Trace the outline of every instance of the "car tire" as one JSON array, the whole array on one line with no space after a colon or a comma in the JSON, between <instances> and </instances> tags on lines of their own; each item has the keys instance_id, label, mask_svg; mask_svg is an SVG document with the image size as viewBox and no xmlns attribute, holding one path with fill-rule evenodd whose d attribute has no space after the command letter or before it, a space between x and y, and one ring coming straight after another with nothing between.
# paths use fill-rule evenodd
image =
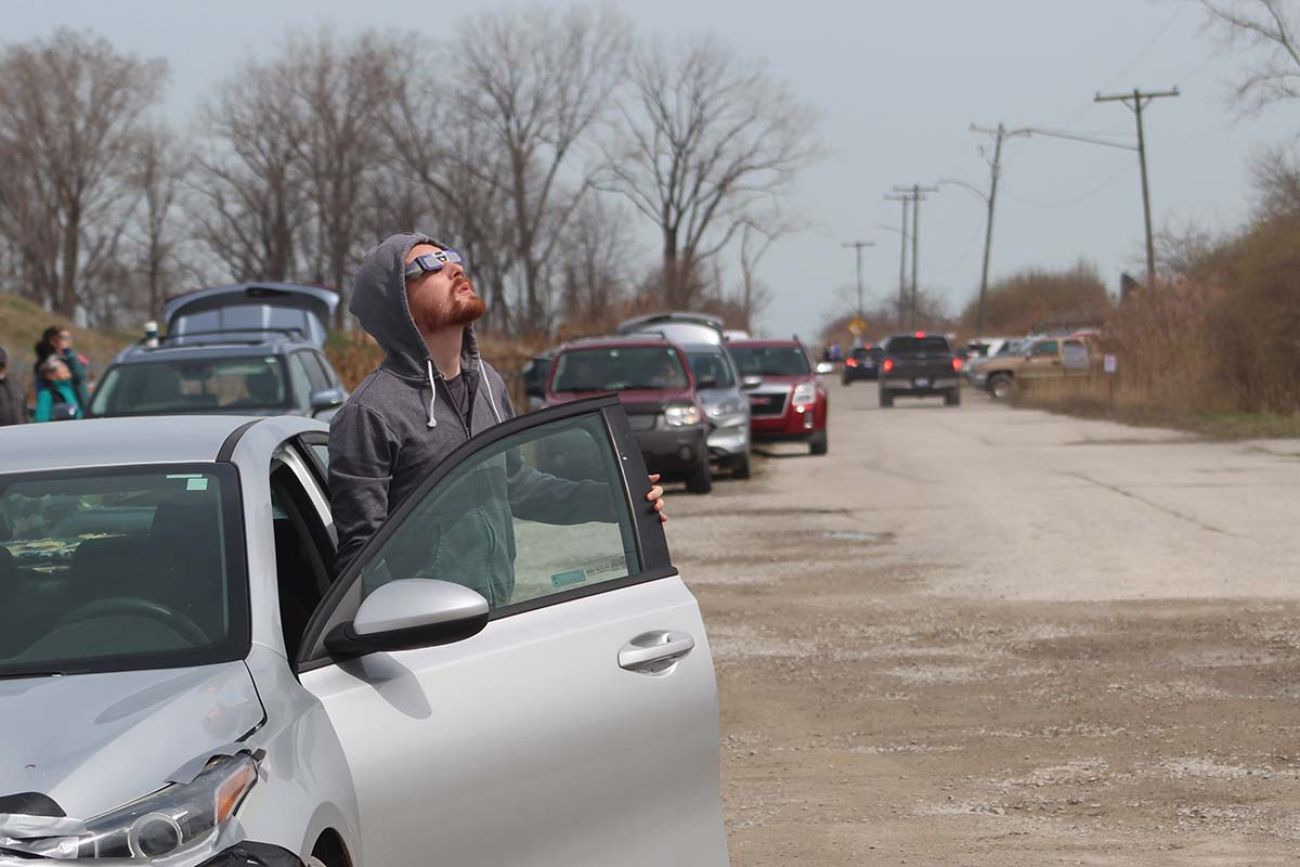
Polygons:
<instances>
[{"instance_id":1,"label":"car tire","mask_svg":"<svg viewBox=\"0 0 1300 867\"><path fill-rule=\"evenodd\" d=\"M842 377L842 385L846 386L850 385L852 381L847 375Z\"/></svg>"},{"instance_id":2,"label":"car tire","mask_svg":"<svg viewBox=\"0 0 1300 867\"><path fill-rule=\"evenodd\" d=\"M751 477L750 455L744 454L737 459L732 468L731 474L733 479L741 480L745 480Z\"/></svg>"},{"instance_id":3,"label":"car tire","mask_svg":"<svg viewBox=\"0 0 1300 867\"><path fill-rule=\"evenodd\" d=\"M996 399L1003 400L1010 396L1012 385L1012 379L1010 375L1002 373L992 375L988 380L986 387L990 395Z\"/></svg>"},{"instance_id":4,"label":"car tire","mask_svg":"<svg viewBox=\"0 0 1300 867\"><path fill-rule=\"evenodd\" d=\"M817 456L826 455L828 451L828 436L825 430L814 433L809 442L810 448L810 454Z\"/></svg>"},{"instance_id":5,"label":"car tire","mask_svg":"<svg viewBox=\"0 0 1300 867\"><path fill-rule=\"evenodd\" d=\"M706 461L688 475L685 481L685 485L688 492L696 494L708 494L712 488L711 470Z\"/></svg>"},{"instance_id":6,"label":"car tire","mask_svg":"<svg viewBox=\"0 0 1300 867\"><path fill-rule=\"evenodd\" d=\"M893 397L887 393L884 389L881 389L879 395L879 405L883 408L891 408L893 405Z\"/></svg>"},{"instance_id":7,"label":"car tire","mask_svg":"<svg viewBox=\"0 0 1300 867\"><path fill-rule=\"evenodd\" d=\"M946 406L960 406L961 402L961 394L960 387L949 390L944 397L944 402Z\"/></svg>"}]
</instances>

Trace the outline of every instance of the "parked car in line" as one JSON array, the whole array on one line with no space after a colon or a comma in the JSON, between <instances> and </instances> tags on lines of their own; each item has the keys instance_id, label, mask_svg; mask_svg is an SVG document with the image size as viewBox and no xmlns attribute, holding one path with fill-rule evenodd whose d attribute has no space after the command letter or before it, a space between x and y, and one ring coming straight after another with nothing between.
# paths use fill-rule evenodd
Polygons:
<instances>
[{"instance_id":1,"label":"parked car in line","mask_svg":"<svg viewBox=\"0 0 1300 867\"><path fill-rule=\"evenodd\" d=\"M883 356L883 350L878 346L863 346L851 348L849 355L845 358L841 376L842 384L846 386L857 380L874 380L878 378L879 363Z\"/></svg>"},{"instance_id":2,"label":"parked car in line","mask_svg":"<svg viewBox=\"0 0 1300 867\"><path fill-rule=\"evenodd\" d=\"M885 408L892 407L896 397L919 397L942 396L947 406L959 406L961 395L960 382L961 360L955 355L947 337L923 332L888 337L882 344L883 353L879 374L879 405Z\"/></svg>"},{"instance_id":3,"label":"parked car in line","mask_svg":"<svg viewBox=\"0 0 1300 867\"><path fill-rule=\"evenodd\" d=\"M1002 399L1009 395L1017 379L1051 376L1086 376L1090 368L1091 355L1086 337L1041 337L1029 341L1015 352L987 359L980 367L979 372L986 390L995 398Z\"/></svg>"},{"instance_id":4,"label":"parked car in line","mask_svg":"<svg viewBox=\"0 0 1300 867\"><path fill-rule=\"evenodd\" d=\"M333 575L334 541L326 486L327 426L312 419L226 416L110 419L0 429L0 573L6 601L0 613L0 863L155 864L165 867L344 867L352 865L686 864L722 867L728 863L720 795L717 690L698 604L674 567L660 521L644 498L649 486L635 438L617 398L605 396L521 416L479 433L438 466L341 574ZM532 460L555 438L586 438L569 478L538 477ZM508 534L483 534L482 513L504 511ZM483 595L488 586L507 589L495 604Z\"/></svg>"},{"instance_id":5,"label":"parked car in line","mask_svg":"<svg viewBox=\"0 0 1300 867\"><path fill-rule=\"evenodd\" d=\"M684 344L680 347L686 354L695 382L697 394L711 428L706 440L711 459L737 479L748 479L751 473L750 452L750 408L747 394L742 390L735 364L725 344Z\"/></svg>"},{"instance_id":6,"label":"parked car in line","mask_svg":"<svg viewBox=\"0 0 1300 867\"><path fill-rule=\"evenodd\" d=\"M528 410L538 409L545 405L545 389L554 355L554 350L548 350L532 357L521 370L521 375L524 391L528 401Z\"/></svg>"},{"instance_id":7,"label":"parked car in line","mask_svg":"<svg viewBox=\"0 0 1300 867\"><path fill-rule=\"evenodd\" d=\"M597 393L616 392L625 406L647 467L666 481L683 481L691 493L708 493L713 485L707 440L710 423L696 391L696 384L684 352L660 334L633 334L622 336L588 338L564 344L556 350L546 390L545 405L552 406Z\"/></svg>"},{"instance_id":8,"label":"parked car in line","mask_svg":"<svg viewBox=\"0 0 1300 867\"><path fill-rule=\"evenodd\" d=\"M90 416L233 413L248 415L306 415L328 420L348 396L323 351L327 325L339 299L332 290L289 284L243 284L202 289L170 300L164 309L168 333L160 339L146 339L118 354L101 379L90 403Z\"/></svg>"},{"instance_id":9,"label":"parked car in line","mask_svg":"<svg viewBox=\"0 0 1300 867\"><path fill-rule=\"evenodd\" d=\"M812 455L825 455L828 450L828 396L802 344L796 339L752 339L729 341L728 347L740 370L743 388L749 393L752 439L757 442L802 442L808 444Z\"/></svg>"},{"instance_id":10,"label":"parked car in line","mask_svg":"<svg viewBox=\"0 0 1300 867\"><path fill-rule=\"evenodd\" d=\"M983 356L969 359L963 366L962 373L963 377L967 383L981 389L985 387L987 378L984 368L995 360L1003 357L1017 354L1030 342L1032 338L1009 338L994 347L990 344L989 351Z\"/></svg>"}]
</instances>

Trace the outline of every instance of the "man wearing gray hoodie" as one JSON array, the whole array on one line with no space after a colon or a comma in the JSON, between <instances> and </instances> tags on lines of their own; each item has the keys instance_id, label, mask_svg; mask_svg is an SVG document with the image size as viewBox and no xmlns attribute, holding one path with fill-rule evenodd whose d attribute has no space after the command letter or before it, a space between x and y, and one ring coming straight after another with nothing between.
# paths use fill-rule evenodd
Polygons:
<instances>
[{"instance_id":1,"label":"man wearing gray hoodie","mask_svg":"<svg viewBox=\"0 0 1300 867\"><path fill-rule=\"evenodd\" d=\"M391 236L365 256L354 283L349 309L385 352L383 364L363 381L330 422L329 467L332 512L338 536L337 571L342 572L383 523L451 451L476 433L515 415L501 376L479 356L473 323L486 311L454 249L424 234L404 233ZM474 520L485 525L475 530L465 515L441 516L446 533L431 532L429 563L455 564L457 551L494 539L506 539L491 569L490 584L478 587L495 607L508 603L513 587L513 516L554 523L557 513L576 521L601 520L608 516L609 493L601 483L566 481L528 468L513 455L501 469L501 478L488 480L498 508L476 508ZM655 485L646 497L662 515L662 488ZM463 576L441 575L455 581Z\"/></svg>"}]
</instances>

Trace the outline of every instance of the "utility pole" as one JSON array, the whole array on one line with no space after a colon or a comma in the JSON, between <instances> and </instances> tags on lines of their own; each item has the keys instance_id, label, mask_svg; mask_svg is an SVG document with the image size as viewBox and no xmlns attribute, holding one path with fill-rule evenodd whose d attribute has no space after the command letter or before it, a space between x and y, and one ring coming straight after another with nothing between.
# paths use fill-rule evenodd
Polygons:
<instances>
[{"instance_id":1,"label":"utility pole","mask_svg":"<svg viewBox=\"0 0 1300 867\"><path fill-rule=\"evenodd\" d=\"M1135 113L1137 128L1137 148L1140 164L1145 226L1147 266L1147 288L1153 288L1155 283L1155 262L1151 212L1144 135L1143 109L1155 99L1181 96L1177 87L1167 91L1153 92L1144 92L1136 88L1131 93L1104 95L1097 93L1093 102L1122 102Z\"/></svg>"},{"instance_id":2,"label":"utility pole","mask_svg":"<svg viewBox=\"0 0 1300 867\"><path fill-rule=\"evenodd\" d=\"M910 328L916 328L918 298L919 292L919 217L920 203L925 200L925 193L938 192L938 187L926 187L915 183L910 187L894 187L895 192L906 194L912 203L912 268L911 279Z\"/></svg>"},{"instance_id":3,"label":"utility pole","mask_svg":"<svg viewBox=\"0 0 1300 867\"><path fill-rule=\"evenodd\" d=\"M1027 136L1031 133L1027 129L1007 130L1003 124L999 123L995 130L971 124L971 131L994 136L994 152L991 164L991 178L989 192L985 198L987 206L986 234L977 311L977 321L976 336L984 335L985 319L985 307L988 285L995 207L999 179L1001 172L1001 157L1003 142L1007 137Z\"/></svg>"},{"instance_id":4,"label":"utility pole","mask_svg":"<svg viewBox=\"0 0 1300 867\"><path fill-rule=\"evenodd\" d=\"M909 209L911 200L909 196L894 194L886 194L884 199L902 202L902 212L899 285L899 293L897 309L898 321L897 325L900 330L904 327L904 312L906 308L907 283L907 253L909 237Z\"/></svg>"},{"instance_id":5,"label":"utility pole","mask_svg":"<svg viewBox=\"0 0 1300 867\"><path fill-rule=\"evenodd\" d=\"M862 248L874 246L874 242L865 240L842 243L842 248L855 248L856 258L857 298L857 314L858 318L864 318L864 304L862 274Z\"/></svg>"}]
</instances>

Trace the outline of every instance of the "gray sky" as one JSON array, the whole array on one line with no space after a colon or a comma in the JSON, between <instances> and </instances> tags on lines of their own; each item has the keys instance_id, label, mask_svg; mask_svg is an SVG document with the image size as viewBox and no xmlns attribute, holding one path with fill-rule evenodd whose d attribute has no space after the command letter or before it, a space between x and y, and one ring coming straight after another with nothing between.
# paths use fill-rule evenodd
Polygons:
<instances>
[{"instance_id":1,"label":"gray sky","mask_svg":"<svg viewBox=\"0 0 1300 867\"><path fill-rule=\"evenodd\" d=\"M986 0L976 3L959 0L804 0L795 4L748 0L621 0L615 3L641 30L668 39L711 30L746 55L763 58L797 95L819 110L827 157L800 177L794 207L809 216L811 227L773 247L759 269L775 298L759 326L772 336L794 331L811 339L829 315L847 309L843 289L854 284L853 254L841 242L874 238L864 269L868 304L897 292L899 236L876 225L897 226L901 208L881 198L894 184L929 183L947 175L986 187L989 172L977 149L985 140L967 131L969 123L1043 127L1133 139L1133 115L1120 104L1092 104L1095 91L1181 88L1183 97L1155 102L1146 118L1155 223L1231 230L1245 219L1250 205L1249 158L1259 146L1281 142L1300 130L1283 108L1248 121L1235 119L1226 101L1227 85L1244 61L1203 29L1203 13L1191 0ZM152 0L61 0L6 8L4 39L14 41L45 35L58 25L88 27L125 50L166 58L171 65L170 110L179 119L245 59L267 55L291 28L404 28L433 35L473 11L518 5L487 0L454 0L424 5L394 0L231 0L203 5ZM1142 272L1142 218L1137 158L1133 152L1035 137L1006 145L993 255L992 279L1029 266L1066 267L1082 257L1094 262L1113 291L1121 271ZM922 207L920 278L960 309L977 291L984 226L984 204L960 187L947 187Z\"/></svg>"}]
</instances>

